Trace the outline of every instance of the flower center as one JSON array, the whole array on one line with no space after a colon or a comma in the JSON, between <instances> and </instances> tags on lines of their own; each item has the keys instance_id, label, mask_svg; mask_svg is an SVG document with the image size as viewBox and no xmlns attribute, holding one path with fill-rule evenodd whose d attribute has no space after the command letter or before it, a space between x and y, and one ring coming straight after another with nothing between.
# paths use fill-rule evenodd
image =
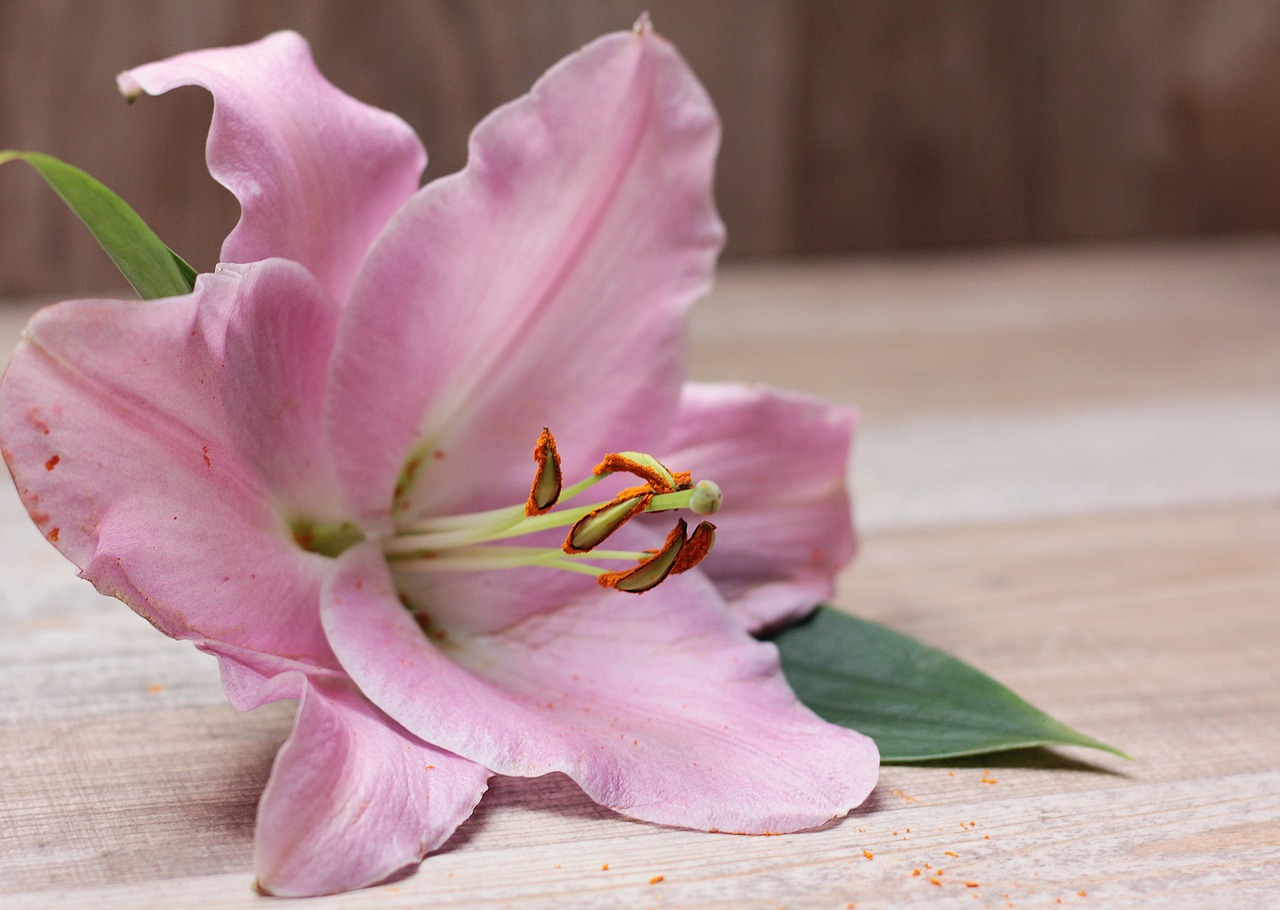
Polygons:
<instances>
[{"instance_id":1,"label":"flower center","mask_svg":"<svg viewBox=\"0 0 1280 910\"><path fill-rule=\"evenodd\" d=\"M350 522L315 522L304 518L291 522L291 528L294 539L304 550L335 558L350 548L363 540L363 535L357 526Z\"/></svg>"},{"instance_id":2,"label":"flower center","mask_svg":"<svg viewBox=\"0 0 1280 910\"><path fill-rule=\"evenodd\" d=\"M523 504L481 512L423 520L382 541L382 550L393 572L477 571L532 566L553 568L595 576L599 584L636 594L649 590L670 576L691 569L708 553L714 541L714 525L702 520L690 535L684 519L679 519L659 549L644 551L602 549L601 545L632 518L643 513L685 508L701 516L718 511L722 499L719 488L708 479L693 483L689 473L671 471L657 459L644 453L627 452L607 454L588 477L564 488L554 436L544 428L533 451L536 470L529 496ZM643 483L623 490L611 499L575 507L561 506L615 472L631 474ZM510 544L506 542L558 528L568 528L563 543L555 547ZM349 545L343 526L327 527L308 527L314 541L342 548ZM613 571L600 563L623 563L623 568Z\"/></svg>"}]
</instances>

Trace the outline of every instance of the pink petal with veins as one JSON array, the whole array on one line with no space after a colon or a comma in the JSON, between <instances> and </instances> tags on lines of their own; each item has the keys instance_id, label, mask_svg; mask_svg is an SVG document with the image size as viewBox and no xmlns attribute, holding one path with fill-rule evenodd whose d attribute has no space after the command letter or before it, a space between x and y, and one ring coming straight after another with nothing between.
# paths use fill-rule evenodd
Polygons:
<instances>
[{"instance_id":1,"label":"pink petal with veins","mask_svg":"<svg viewBox=\"0 0 1280 910\"><path fill-rule=\"evenodd\" d=\"M362 516L386 514L400 469L416 445L416 461L404 517L522 501L529 489L531 445L546 424L558 438L567 479L584 476L604 451L643 448L660 442L672 416L683 371L683 313L709 286L723 233L710 196L719 131L715 113L703 89L671 46L647 29L603 37L552 68L526 96L497 110L475 129L466 170L430 183L396 216L370 253L346 314L332 377L332 431L344 485Z\"/></svg>"},{"instance_id":2,"label":"pink petal with veins","mask_svg":"<svg viewBox=\"0 0 1280 910\"><path fill-rule=\"evenodd\" d=\"M375 704L414 734L502 774L533 776L559 771L571 777L597 802L633 817L666 824L747 833L797 830L817 826L860 805L876 782L879 755L871 739L821 720L797 701L782 677L775 647L751 639L726 612L710 584L693 571L638 597L595 589L491 635L451 634L430 642L398 598L376 544L366 543L345 553L325 590L323 620L333 648L352 679Z\"/></svg>"},{"instance_id":3,"label":"pink petal with veins","mask_svg":"<svg viewBox=\"0 0 1280 910\"><path fill-rule=\"evenodd\" d=\"M205 649L218 656L238 707L245 711L284 698L300 698L293 732L278 752L258 808L254 858L259 888L277 896L298 897L333 893L370 886L417 862L447 839L472 812L487 787L488 770L422 742L373 707L345 678L329 673L312 674L289 662L210 643Z\"/></svg>"},{"instance_id":4,"label":"pink petal with veins","mask_svg":"<svg viewBox=\"0 0 1280 910\"><path fill-rule=\"evenodd\" d=\"M193 295L145 303L96 300L67 302L44 310L33 319L0 387L0 436L23 502L48 538L104 593L118 597L173 637L211 639L327 665L333 662L316 616L320 577L328 561L297 547L286 520L290 512L320 518L335 516L339 503L320 428L324 379L336 329L338 307L298 265L276 261L256 264L241 274L202 276Z\"/></svg>"},{"instance_id":5,"label":"pink petal with veins","mask_svg":"<svg viewBox=\"0 0 1280 910\"><path fill-rule=\"evenodd\" d=\"M417 189L427 156L415 134L399 117L361 103L335 88L317 71L306 42L293 32L280 32L249 45L193 51L123 72L117 81L127 97L143 92L157 95L181 86L198 85L214 94L215 108L207 146L209 173L240 200L241 220L223 243L221 258L227 262L248 262L274 257L289 258L307 267L338 301L343 301L371 243L392 215Z\"/></svg>"},{"instance_id":6,"label":"pink petal with veins","mask_svg":"<svg viewBox=\"0 0 1280 910\"><path fill-rule=\"evenodd\" d=\"M796 394L737 385L688 383L684 386L677 418L663 455L670 463L716 481L724 494L723 510L710 517L717 527L716 545L700 567L710 577L744 626L752 632L800 618L833 594L835 574L853 558L856 545L846 480L855 414Z\"/></svg>"}]
</instances>

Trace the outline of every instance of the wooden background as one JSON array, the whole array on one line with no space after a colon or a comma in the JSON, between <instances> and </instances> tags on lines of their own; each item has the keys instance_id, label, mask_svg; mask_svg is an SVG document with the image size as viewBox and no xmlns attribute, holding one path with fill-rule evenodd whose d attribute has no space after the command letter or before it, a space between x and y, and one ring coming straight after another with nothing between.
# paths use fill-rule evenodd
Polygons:
<instances>
[{"instance_id":1,"label":"wooden background","mask_svg":"<svg viewBox=\"0 0 1280 910\"><path fill-rule=\"evenodd\" d=\"M121 192L192 263L207 270L236 215L235 205L204 173L201 151L211 105L197 89L127 108L115 92L113 75L125 67L191 48L249 41L277 28L294 27L310 38L322 69L346 91L405 116L426 139L435 176L462 166L467 132L486 111L522 92L549 63L603 31L627 27L646 5L660 30L679 44L714 96L726 123L718 196L730 233L730 255L744 256L1280 229L1280 3L1263 0L912 0L224 0L0 0L0 146L48 151L84 167ZM0 174L0 294L51 293L120 285L108 262L35 177L17 164Z\"/></svg>"}]
</instances>

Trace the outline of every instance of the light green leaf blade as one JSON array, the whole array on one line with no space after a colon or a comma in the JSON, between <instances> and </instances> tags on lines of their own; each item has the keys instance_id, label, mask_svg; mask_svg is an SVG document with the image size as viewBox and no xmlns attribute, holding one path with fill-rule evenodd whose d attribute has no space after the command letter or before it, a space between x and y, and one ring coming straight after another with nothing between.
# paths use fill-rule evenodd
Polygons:
<instances>
[{"instance_id":1,"label":"light green leaf blade","mask_svg":"<svg viewBox=\"0 0 1280 910\"><path fill-rule=\"evenodd\" d=\"M24 161L33 167L85 224L143 300L189 293L194 286L196 271L168 248L127 203L107 187L83 171L56 158L40 153L12 151L0 151L0 165L13 160Z\"/></svg>"},{"instance_id":2,"label":"light green leaf blade","mask_svg":"<svg viewBox=\"0 0 1280 910\"><path fill-rule=\"evenodd\" d=\"M771 635L781 654L784 673L800 700L828 721L857 730L875 739L885 763L900 763L974 755L1017 748L1050 745L1082 746L1107 751L1127 758L1123 752L1065 726L970 665L879 624L821 606L808 619Z\"/></svg>"}]
</instances>

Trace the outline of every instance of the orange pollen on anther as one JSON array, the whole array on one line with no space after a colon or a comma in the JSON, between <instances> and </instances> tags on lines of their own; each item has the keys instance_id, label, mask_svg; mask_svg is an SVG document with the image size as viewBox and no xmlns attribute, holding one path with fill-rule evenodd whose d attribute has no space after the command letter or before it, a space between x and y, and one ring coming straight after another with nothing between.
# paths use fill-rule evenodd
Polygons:
<instances>
[{"instance_id":1,"label":"orange pollen on anther","mask_svg":"<svg viewBox=\"0 0 1280 910\"><path fill-rule=\"evenodd\" d=\"M642 593L660 584L671 572L686 542L687 523L682 519L678 519L677 523L667 537L663 545L655 554L631 569L623 571L603 573L596 579L602 587L610 587L629 593Z\"/></svg>"},{"instance_id":2,"label":"orange pollen on anther","mask_svg":"<svg viewBox=\"0 0 1280 910\"><path fill-rule=\"evenodd\" d=\"M701 521L685 543L671 567L670 574L680 574L693 568L699 564L711 550L715 540L715 525L706 521Z\"/></svg>"},{"instance_id":3,"label":"orange pollen on anther","mask_svg":"<svg viewBox=\"0 0 1280 910\"><path fill-rule=\"evenodd\" d=\"M604 456L603 460L593 469L593 473L598 476L611 473L629 473L647 481L653 492L661 494L674 492L675 488L668 477L654 467L635 460L619 453L611 453ZM677 476L666 470L666 475Z\"/></svg>"},{"instance_id":4,"label":"orange pollen on anther","mask_svg":"<svg viewBox=\"0 0 1280 910\"><path fill-rule=\"evenodd\" d=\"M616 493L612 501L614 503L637 496L646 495L650 495L655 492L648 484L644 484L625 488Z\"/></svg>"},{"instance_id":5,"label":"orange pollen on anther","mask_svg":"<svg viewBox=\"0 0 1280 910\"><path fill-rule=\"evenodd\" d=\"M533 451L534 460L537 464L537 469L525 507L525 514L530 517L542 514L550 510L558 501L562 488L561 463L554 437L547 427L543 428Z\"/></svg>"},{"instance_id":6,"label":"orange pollen on anther","mask_svg":"<svg viewBox=\"0 0 1280 910\"><path fill-rule=\"evenodd\" d=\"M609 502L591 511L576 522L567 535L562 547L565 553L585 553L595 548L633 517L645 511L654 496L645 486L625 491ZM629 502L629 507L621 508Z\"/></svg>"}]
</instances>

